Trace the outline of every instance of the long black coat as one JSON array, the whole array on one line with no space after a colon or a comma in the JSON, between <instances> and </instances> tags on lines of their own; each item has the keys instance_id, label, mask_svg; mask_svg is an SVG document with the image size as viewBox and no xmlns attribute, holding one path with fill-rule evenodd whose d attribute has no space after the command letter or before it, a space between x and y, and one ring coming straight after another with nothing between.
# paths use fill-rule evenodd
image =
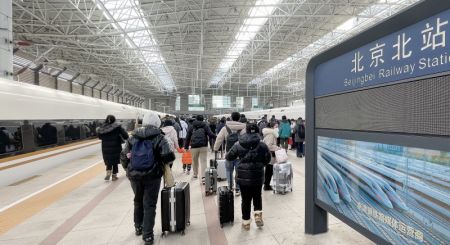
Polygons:
<instances>
[{"instance_id":1,"label":"long black coat","mask_svg":"<svg viewBox=\"0 0 450 245\"><path fill-rule=\"evenodd\" d=\"M266 144L260 141L260 137L258 133L246 133L240 137L239 142L234 145L226 155L226 159L229 161L239 159L239 164L238 162L237 169L236 182L241 186L261 186L264 182L264 167L271 162L271 155L269 150Z\"/></svg>"},{"instance_id":2,"label":"long black coat","mask_svg":"<svg viewBox=\"0 0 450 245\"><path fill-rule=\"evenodd\" d=\"M102 150L103 158L106 164L119 164L120 160L120 154L122 150L122 143L124 143L124 140L128 139L128 133L118 124L115 123L111 124L105 124L98 128L97 129L98 138L102 140Z\"/></svg>"}]
</instances>

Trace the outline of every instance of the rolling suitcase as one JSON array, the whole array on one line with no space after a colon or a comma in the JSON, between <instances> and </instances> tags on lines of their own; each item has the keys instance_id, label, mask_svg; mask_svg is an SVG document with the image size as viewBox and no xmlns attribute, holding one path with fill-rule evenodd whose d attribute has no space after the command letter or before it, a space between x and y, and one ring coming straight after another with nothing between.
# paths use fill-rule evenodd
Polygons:
<instances>
[{"instance_id":1,"label":"rolling suitcase","mask_svg":"<svg viewBox=\"0 0 450 245\"><path fill-rule=\"evenodd\" d=\"M276 193L286 194L286 192L292 192L292 186L293 174L292 167L291 163L287 162L286 163L278 164L277 163L273 165L273 174L271 182L271 185L273 189L273 192Z\"/></svg>"},{"instance_id":2,"label":"rolling suitcase","mask_svg":"<svg viewBox=\"0 0 450 245\"><path fill-rule=\"evenodd\" d=\"M217 170L214 168L209 168L211 167L207 168L206 168L204 176L205 176L205 194L207 195L212 194L217 192Z\"/></svg>"},{"instance_id":3,"label":"rolling suitcase","mask_svg":"<svg viewBox=\"0 0 450 245\"><path fill-rule=\"evenodd\" d=\"M163 237L167 231L172 232L180 232L184 235L186 227L190 224L190 192L189 183L185 182L181 182L172 187L168 188L164 188L161 192L161 222Z\"/></svg>"},{"instance_id":4,"label":"rolling suitcase","mask_svg":"<svg viewBox=\"0 0 450 245\"><path fill-rule=\"evenodd\" d=\"M221 227L223 227L223 224L228 222L233 223L234 221L234 197L233 192L227 187L229 186L222 186L218 188L218 201L219 219Z\"/></svg>"},{"instance_id":5,"label":"rolling suitcase","mask_svg":"<svg viewBox=\"0 0 450 245\"><path fill-rule=\"evenodd\" d=\"M217 172L218 180L227 180L226 167L226 160L216 160L217 164L217 168L216 166Z\"/></svg>"}]
</instances>

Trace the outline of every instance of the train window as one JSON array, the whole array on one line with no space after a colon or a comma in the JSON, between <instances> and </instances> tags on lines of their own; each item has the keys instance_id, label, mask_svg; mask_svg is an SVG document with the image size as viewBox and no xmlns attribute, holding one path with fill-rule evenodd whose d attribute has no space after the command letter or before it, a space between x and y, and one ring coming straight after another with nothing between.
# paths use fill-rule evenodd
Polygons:
<instances>
[{"instance_id":1,"label":"train window","mask_svg":"<svg viewBox=\"0 0 450 245\"><path fill-rule=\"evenodd\" d=\"M53 123L49 122L44 122L46 123L38 123L34 124L34 130L35 130L34 134L35 140L36 145L40 147L43 146L47 146L56 145L57 143L57 129L55 125Z\"/></svg>"},{"instance_id":2,"label":"train window","mask_svg":"<svg viewBox=\"0 0 450 245\"><path fill-rule=\"evenodd\" d=\"M21 133L20 126L13 126L8 125L4 126L0 126L0 155L13 153L22 150L23 147L22 142L22 137Z\"/></svg>"}]
</instances>

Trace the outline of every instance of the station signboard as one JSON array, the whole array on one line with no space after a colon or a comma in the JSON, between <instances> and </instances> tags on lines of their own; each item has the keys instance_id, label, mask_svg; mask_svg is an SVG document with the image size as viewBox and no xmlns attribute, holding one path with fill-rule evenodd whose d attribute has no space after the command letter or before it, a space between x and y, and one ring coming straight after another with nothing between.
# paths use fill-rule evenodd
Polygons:
<instances>
[{"instance_id":1,"label":"station signboard","mask_svg":"<svg viewBox=\"0 0 450 245\"><path fill-rule=\"evenodd\" d=\"M450 40L450 1L423 1L312 59L307 69L306 108L308 118L306 172L306 218L305 229L307 233L315 234L327 231L327 213L331 213L375 242L382 244L450 244Z\"/></svg>"}]
</instances>

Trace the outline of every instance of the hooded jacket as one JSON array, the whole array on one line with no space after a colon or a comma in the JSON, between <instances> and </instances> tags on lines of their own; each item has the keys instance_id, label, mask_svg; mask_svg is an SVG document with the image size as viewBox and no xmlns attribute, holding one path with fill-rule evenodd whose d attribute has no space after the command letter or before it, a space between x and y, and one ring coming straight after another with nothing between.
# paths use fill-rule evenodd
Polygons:
<instances>
[{"instance_id":1,"label":"hooded jacket","mask_svg":"<svg viewBox=\"0 0 450 245\"><path fill-rule=\"evenodd\" d=\"M120 157L121 163L123 167L127 173L127 177L131 180L137 181L146 178L160 178L163 174L163 169L164 165L174 161L175 159L175 155L171 148L169 143L160 129L149 125L150 126L141 127L134 130L131 137L127 141L124 148L121 153ZM153 149L155 162L154 166L151 170L145 171L139 171L134 169L130 163L130 159L128 159L127 154L131 152L134 144L140 140L148 140L152 141L153 145Z\"/></svg>"},{"instance_id":2,"label":"hooded jacket","mask_svg":"<svg viewBox=\"0 0 450 245\"><path fill-rule=\"evenodd\" d=\"M233 161L239 158L239 164L237 165L237 169L236 182L241 186L259 186L263 185L264 181L264 168L271 160L271 155L268 148L266 144L260 141L260 137L258 133L246 133L239 138L239 143L234 145L226 155L226 160Z\"/></svg>"},{"instance_id":3,"label":"hooded jacket","mask_svg":"<svg viewBox=\"0 0 450 245\"><path fill-rule=\"evenodd\" d=\"M196 120L196 121L193 122L191 127L189 128L186 139L185 148L185 149L189 149L190 142L195 129L196 130L202 128L204 129L205 133L205 139L202 145L191 145L192 149L193 148L207 147L209 142L208 137L213 138L217 137L211 131L209 127L205 122Z\"/></svg>"},{"instance_id":4,"label":"hooded jacket","mask_svg":"<svg viewBox=\"0 0 450 245\"><path fill-rule=\"evenodd\" d=\"M227 130L226 127L222 127L222 128L218 134L214 145L214 150L216 151L220 150L220 147L225 143L228 136L229 135ZM247 124L235 121L227 121L226 124L232 131L236 131L241 130L240 135L241 135L245 134L246 130L245 131L246 125Z\"/></svg>"},{"instance_id":5,"label":"hooded jacket","mask_svg":"<svg viewBox=\"0 0 450 245\"><path fill-rule=\"evenodd\" d=\"M277 128L264 128L262 131L263 137L263 141L268 147L271 152L273 152L279 149L279 148L277 145L277 138L279 137L278 130Z\"/></svg>"},{"instance_id":6,"label":"hooded jacket","mask_svg":"<svg viewBox=\"0 0 450 245\"><path fill-rule=\"evenodd\" d=\"M291 130L289 122L286 120L282 120L281 124L280 122L279 133L279 137L283 139L289 138L291 135Z\"/></svg>"},{"instance_id":7,"label":"hooded jacket","mask_svg":"<svg viewBox=\"0 0 450 245\"><path fill-rule=\"evenodd\" d=\"M177 133L174 127L172 126L164 126L166 127L162 127L161 129L165 135L168 140L171 147L172 151L175 151L178 147L178 140Z\"/></svg>"},{"instance_id":8,"label":"hooded jacket","mask_svg":"<svg viewBox=\"0 0 450 245\"><path fill-rule=\"evenodd\" d=\"M123 141L129 138L128 134L120 125L116 123L110 124L105 124L97 128L96 130L98 137L102 142L102 150L103 158L106 164L118 164L120 161L120 153L122 149L122 145Z\"/></svg>"}]
</instances>

